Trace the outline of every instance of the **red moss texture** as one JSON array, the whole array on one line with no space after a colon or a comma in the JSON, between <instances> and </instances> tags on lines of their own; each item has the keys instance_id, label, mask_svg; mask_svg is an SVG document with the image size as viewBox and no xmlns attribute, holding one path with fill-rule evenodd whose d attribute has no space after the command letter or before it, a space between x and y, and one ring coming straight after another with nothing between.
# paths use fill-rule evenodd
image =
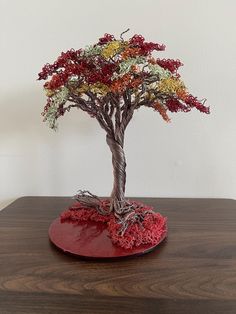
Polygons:
<instances>
[{"instance_id":1,"label":"red moss texture","mask_svg":"<svg viewBox=\"0 0 236 314\"><path fill-rule=\"evenodd\" d=\"M131 202L134 204L139 206L134 210L134 214L142 214L142 212L150 211L145 214L142 223L134 222L130 222L128 226L123 235L120 233L121 225L116 217L112 213L107 215L103 215L98 212L95 208L88 208L82 207L80 203L78 202L62 213L60 217L62 222L68 221L76 224L80 222L89 220L97 222L102 222L107 224L107 228L112 242L114 244L122 247L126 249L131 249L138 246L148 244L154 245L159 243L167 234L167 218L158 213L154 212L152 207L136 202ZM110 202L105 200L103 204L107 209L108 202Z\"/></svg>"}]
</instances>

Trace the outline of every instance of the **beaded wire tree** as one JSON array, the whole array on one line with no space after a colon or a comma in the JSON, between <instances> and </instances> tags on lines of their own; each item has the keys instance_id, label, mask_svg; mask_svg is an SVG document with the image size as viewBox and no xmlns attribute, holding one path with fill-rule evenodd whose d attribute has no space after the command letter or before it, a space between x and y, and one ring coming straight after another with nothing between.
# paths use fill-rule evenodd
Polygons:
<instances>
[{"instance_id":1,"label":"beaded wire tree","mask_svg":"<svg viewBox=\"0 0 236 314\"><path fill-rule=\"evenodd\" d=\"M188 112L194 108L203 113L209 113L209 108L204 105L205 100L200 101L189 93L180 77L177 69L183 64L178 60L154 58L154 52L164 51L165 46L157 43L148 42L140 35L135 35L128 40L124 40L123 35L126 31L121 34L120 39L116 39L113 35L106 34L95 44L79 50L72 49L60 55L54 63L45 65L39 75L39 80L48 80L44 85L47 97L47 103L42 114L52 129L57 129L57 120L73 108L81 109L97 120L99 124L106 132L106 140L112 154L112 160L114 172L114 184L110 199L103 200L87 191L80 191L76 196L77 203L61 215L61 221L71 221L76 222L92 220L106 223L112 242L127 249L145 244L156 245L166 234L166 218L155 212L150 207L140 203L125 199L126 171L126 163L124 151L124 139L125 131L135 111L141 107L146 107L158 112L166 122L171 122L167 112Z\"/></svg>"}]
</instances>

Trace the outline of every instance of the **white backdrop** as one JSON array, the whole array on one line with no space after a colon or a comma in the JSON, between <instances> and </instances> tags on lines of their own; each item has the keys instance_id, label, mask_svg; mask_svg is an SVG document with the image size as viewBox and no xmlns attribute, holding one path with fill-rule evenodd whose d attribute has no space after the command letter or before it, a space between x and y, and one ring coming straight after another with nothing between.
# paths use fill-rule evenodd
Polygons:
<instances>
[{"instance_id":1,"label":"white backdrop","mask_svg":"<svg viewBox=\"0 0 236 314\"><path fill-rule=\"evenodd\" d=\"M171 114L172 124L167 124L161 119L159 114L147 109L138 110L126 133L127 181L127 196L179 197L208 197L235 198L236 194L236 111L235 94L236 72L236 2L228 0L118 0L81 1L75 0L0 0L0 32L1 36L0 59L1 73L0 96L0 202L1 208L14 199L26 195L73 195L79 188L85 188L98 195L109 195L112 185L112 172L110 152L105 142L105 134L96 121L82 112L74 111L61 119L58 132L53 132L43 123L40 115L46 99L42 87L42 83L36 81L37 75L43 64L54 61L61 52L73 47L78 48L94 42L106 32L118 35L129 27L129 36L140 32L149 41L165 43L167 47L166 52L160 54L164 57L179 58L185 65L180 72L190 91L201 98L206 97L211 107L211 115L205 115L198 112Z\"/></svg>"}]
</instances>

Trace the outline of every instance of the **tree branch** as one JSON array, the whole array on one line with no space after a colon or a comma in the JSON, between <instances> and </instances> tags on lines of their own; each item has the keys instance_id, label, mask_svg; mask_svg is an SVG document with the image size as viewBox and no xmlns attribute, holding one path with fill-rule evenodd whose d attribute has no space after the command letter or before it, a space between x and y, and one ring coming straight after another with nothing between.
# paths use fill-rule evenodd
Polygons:
<instances>
[{"instance_id":1,"label":"tree branch","mask_svg":"<svg viewBox=\"0 0 236 314\"><path fill-rule=\"evenodd\" d=\"M92 106L91 102L86 101L82 98L76 95L71 94L69 100L76 104L77 105L70 105L71 107L73 106L78 107L82 110L90 114L91 115L95 116L97 112L97 110L96 106Z\"/></svg>"}]
</instances>

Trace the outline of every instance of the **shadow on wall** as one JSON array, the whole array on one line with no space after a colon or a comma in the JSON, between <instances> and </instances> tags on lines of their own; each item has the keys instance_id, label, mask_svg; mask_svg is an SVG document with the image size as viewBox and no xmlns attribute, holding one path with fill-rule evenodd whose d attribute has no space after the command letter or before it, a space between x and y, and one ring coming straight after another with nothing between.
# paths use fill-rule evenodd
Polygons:
<instances>
[{"instance_id":1,"label":"shadow on wall","mask_svg":"<svg viewBox=\"0 0 236 314\"><path fill-rule=\"evenodd\" d=\"M41 115L46 99L41 87L38 83L38 86L32 86L27 90L9 91L2 96L0 107L2 113L0 117L0 187L0 207L2 207L14 198L26 195L32 195L48 191L43 187L43 182L47 182L47 188L50 194L55 190L56 185L58 191L62 190L63 172L59 171L62 166L65 168L64 151L64 145L73 149L73 140L78 143L78 133L82 144L86 145L86 139L97 133L97 123L80 110L77 114L67 114L60 122L60 130L57 134L42 123L43 119Z\"/></svg>"}]
</instances>

